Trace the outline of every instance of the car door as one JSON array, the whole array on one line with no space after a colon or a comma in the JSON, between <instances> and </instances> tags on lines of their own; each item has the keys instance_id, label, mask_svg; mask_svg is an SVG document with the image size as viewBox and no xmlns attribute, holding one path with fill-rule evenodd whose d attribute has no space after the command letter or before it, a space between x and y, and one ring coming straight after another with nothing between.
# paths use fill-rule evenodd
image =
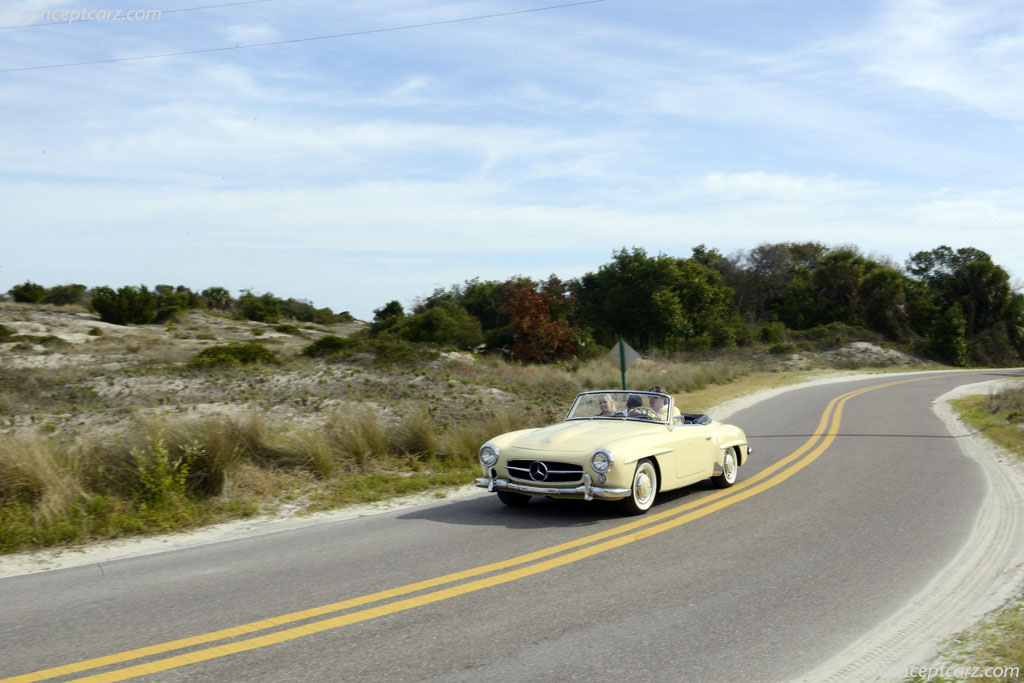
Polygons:
<instances>
[{"instance_id":1,"label":"car door","mask_svg":"<svg viewBox=\"0 0 1024 683\"><path fill-rule=\"evenodd\" d=\"M675 426L673 432L676 439L675 475L677 480L692 478L698 475L708 476L712 473L715 454L715 450L712 425L700 425L688 424Z\"/></svg>"}]
</instances>

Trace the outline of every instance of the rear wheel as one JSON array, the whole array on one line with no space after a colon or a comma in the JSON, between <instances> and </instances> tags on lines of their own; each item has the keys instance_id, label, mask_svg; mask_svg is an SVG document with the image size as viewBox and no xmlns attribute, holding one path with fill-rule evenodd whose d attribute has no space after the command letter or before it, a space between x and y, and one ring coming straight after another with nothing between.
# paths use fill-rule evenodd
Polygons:
<instances>
[{"instance_id":1,"label":"rear wheel","mask_svg":"<svg viewBox=\"0 0 1024 683\"><path fill-rule=\"evenodd\" d=\"M497 491L497 495L500 501L504 504L511 507L517 507L525 505L530 501L531 496L524 494L508 491Z\"/></svg>"},{"instance_id":2,"label":"rear wheel","mask_svg":"<svg viewBox=\"0 0 1024 683\"><path fill-rule=\"evenodd\" d=\"M632 515L640 515L645 513L653 504L658 488L658 480L657 471L651 460L645 459L638 462L634 475L629 496L622 501L623 508L626 513Z\"/></svg>"}]
</instances>

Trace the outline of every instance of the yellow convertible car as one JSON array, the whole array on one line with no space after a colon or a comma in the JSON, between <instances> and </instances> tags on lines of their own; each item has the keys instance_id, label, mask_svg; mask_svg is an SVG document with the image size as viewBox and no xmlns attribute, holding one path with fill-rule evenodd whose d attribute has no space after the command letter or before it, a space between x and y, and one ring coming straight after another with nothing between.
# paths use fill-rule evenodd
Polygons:
<instances>
[{"instance_id":1,"label":"yellow convertible car","mask_svg":"<svg viewBox=\"0 0 1024 683\"><path fill-rule=\"evenodd\" d=\"M534 496L565 498L619 500L628 514L641 515L651 507L658 492L673 490L709 478L720 488L732 486L737 480L738 470L752 452L742 429L715 421L706 415L679 412L670 395L653 392L608 390L579 393L563 422L542 428L513 431L493 438L482 446L479 454L484 476L476 479L476 485L496 493L506 506L523 506Z\"/></svg>"}]
</instances>

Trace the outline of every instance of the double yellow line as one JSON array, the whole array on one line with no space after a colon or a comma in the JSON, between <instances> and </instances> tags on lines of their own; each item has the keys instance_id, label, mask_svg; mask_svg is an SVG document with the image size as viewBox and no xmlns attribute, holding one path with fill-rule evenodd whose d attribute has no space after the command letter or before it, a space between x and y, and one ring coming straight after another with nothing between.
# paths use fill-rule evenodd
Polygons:
<instances>
[{"instance_id":1,"label":"double yellow line","mask_svg":"<svg viewBox=\"0 0 1024 683\"><path fill-rule=\"evenodd\" d=\"M833 399L826 407L813 434L800 448L764 470L735 486L607 530L509 559L379 592L221 630L3 679L0 683L28 683L126 663L139 659L203 645L209 647L70 680L97 682L120 681L280 643L438 602L537 574L581 560L675 528L756 495L781 483L817 459L830 446L837 436L844 406L852 397L881 388L931 378L922 377L881 384L848 392ZM240 637L269 629L361 607L355 611L246 639ZM390 602L382 602L403 596L413 596Z\"/></svg>"}]
</instances>

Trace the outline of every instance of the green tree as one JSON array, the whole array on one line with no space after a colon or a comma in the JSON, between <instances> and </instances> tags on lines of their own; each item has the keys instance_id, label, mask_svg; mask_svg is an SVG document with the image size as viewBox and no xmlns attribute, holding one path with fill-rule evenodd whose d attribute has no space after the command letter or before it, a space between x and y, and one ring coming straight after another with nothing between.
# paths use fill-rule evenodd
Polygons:
<instances>
[{"instance_id":1,"label":"green tree","mask_svg":"<svg viewBox=\"0 0 1024 683\"><path fill-rule=\"evenodd\" d=\"M860 303L860 316L868 327L892 339L908 339L912 334L908 311L906 288L909 282L904 274L892 267L881 265L869 270L861 279L858 289L858 296Z\"/></svg>"},{"instance_id":2,"label":"green tree","mask_svg":"<svg viewBox=\"0 0 1024 683\"><path fill-rule=\"evenodd\" d=\"M598 341L608 346L620 335L642 350L658 346L671 348L696 344L723 345L736 337L730 328L738 322L732 290L723 284L720 273L695 259L680 259L661 254L650 258L642 248L614 252L612 262L603 266L595 273L588 273L582 277L577 288L580 321L593 330Z\"/></svg>"},{"instance_id":3,"label":"green tree","mask_svg":"<svg viewBox=\"0 0 1024 683\"><path fill-rule=\"evenodd\" d=\"M716 269L723 274L723 282L733 289L738 310L747 320L769 322L779 317L777 309L788 302L793 310L789 311L788 318L802 321L793 327L811 326L803 321L804 299L813 304L813 293L811 289L810 274L818 259L829 250L824 245L816 242L803 243L790 243L762 244L747 252L741 252L732 259L714 262ZM800 301L794 308L792 300Z\"/></svg>"},{"instance_id":4,"label":"green tree","mask_svg":"<svg viewBox=\"0 0 1024 683\"><path fill-rule=\"evenodd\" d=\"M960 248L955 251L944 245L930 251L919 252L910 257L907 264L908 271L922 281L933 292L939 309L946 309L958 303L964 314L969 337L1001 320L1011 300L1012 291L1006 271L994 264L987 253L972 247Z\"/></svg>"},{"instance_id":5,"label":"green tree","mask_svg":"<svg viewBox=\"0 0 1024 683\"><path fill-rule=\"evenodd\" d=\"M952 365L962 367L967 365L969 361L966 333L967 326L965 317L959 304L954 304L952 307L942 312L934 322L929 335L929 346L933 353Z\"/></svg>"},{"instance_id":6,"label":"green tree","mask_svg":"<svg viewBox=\"0 0 1024 683\"><path fill-rule=\"evenodd\" d=\"M210 287L202 291L200 295L206 308L210 309L227 310L233 307L234 301L228 290L222 287Z\"/></svg>"}]
</instances>

